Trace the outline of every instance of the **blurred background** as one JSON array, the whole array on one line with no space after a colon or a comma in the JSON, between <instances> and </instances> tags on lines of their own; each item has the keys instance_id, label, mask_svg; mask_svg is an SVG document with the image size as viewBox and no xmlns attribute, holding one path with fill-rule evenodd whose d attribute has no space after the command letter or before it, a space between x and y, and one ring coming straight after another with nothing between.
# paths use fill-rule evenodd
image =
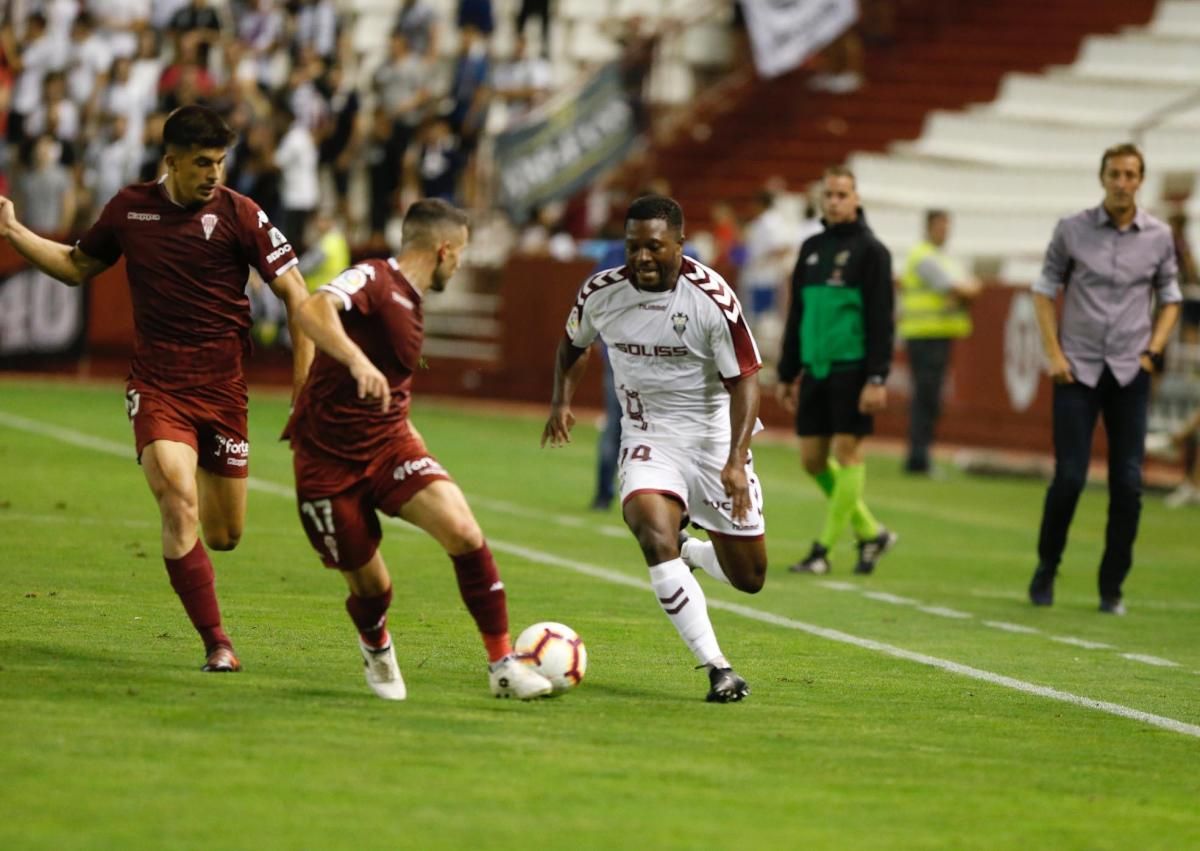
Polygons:
<instances>
[{"instance_id":1,"label":"blurred background","mask_svg":"<svg viewBox=\"0 0 1200 851\"><path fill-rule=\"evenodd\" d=\"M1200 144L1200 0L291 0L10 0L0 30L0 186L29 227L67 241L82 232L121 186L160 174L162 120L171 109L199 101L220 110L240 136L228 160L227 184L256 200L297 246L310 287L318 286L354 259L391 253L405 207L419 197L443 197L470 209L475 224L466 267L447 292L430 298L426 316L428 369L418 377L417 392L544 404L549 397L554 350L577 285L594 269L622 263L623 213L631 198L648 191L671 194L684 206L690 251L737 287L767 363L760 380L773 383L791 268L802 240L821 228L816 184L826 166L845 164L856 173L867 221L891 251L897 277L909 250L925 239L927 211L947 212L946 256L984 288L971 303L973 332L955 343L937 435L940 450L978 468L1044 468L1050 445L1049 393L1029 290L1057 218L1100 202L1099 155L1109 145L1134 140L1148 160L1139 203L1172 224L1187 304L1151 409L1152 448L1164 466L1150 481L1173 487L1178 505L1200 500L1184 474L1196 476L1194 411L1200 407L1200 281L1191 248L1200 236ZM119 377L132 344L132 322L122 263L78 291L50 283L0 245L0 369ZM287 384L287 342L282 310L265 286L250 278L257 348L248 369L252 381ZM883 435L904 438L911 381L899 335L889 411L878 422ZM602 409L601 370L593 369L578 403ZM763 419L784 428L789 420L764 393Z\"/></svg>"}]
</instances>

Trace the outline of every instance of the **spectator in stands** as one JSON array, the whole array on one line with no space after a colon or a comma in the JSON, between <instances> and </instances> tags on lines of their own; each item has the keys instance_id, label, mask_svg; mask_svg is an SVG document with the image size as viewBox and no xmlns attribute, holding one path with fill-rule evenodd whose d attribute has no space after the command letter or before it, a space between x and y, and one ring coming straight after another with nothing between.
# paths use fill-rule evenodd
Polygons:
<instances>
[{"instance_id":1,"label":"spectator in stands","mask_svg":"<svg viewBox=\"0 0 1200 851\"><path fill-rule=\"evenodd\" d=\"M1102 155L1099 178L1105 192L1102 204L1060 220L1046 252L1042 274L1033 287L1033 302L1054 389L1053 410L1055 474L1046 496L1038 544L1038 563L1027 592L1033 605L1052 605L1054 583L1076 506L1087 477L1093 433L1098 415L1102 414L1108 439L1109 499L1106 543L1099 570L1100 612L1123 615L1122 585L1131 567L1141 508L1142 475L1151 374L1162 367L1164 349L1179 315L1181 298L1174 247L1169 227L1136 205L1136 194L1144 178L1145 158L1135 145L1123 144L1108 148ZM1055 298L1065 288L1061 326L1056 315ZM1151 305L1156 299L1160 309L1152 323Z\"/></svg>"},{"instance_id":2,"label":"spectator in stands","mask_svg":"<svg viewBox=\"0 0 1200 851\"><path fill-rule=\"evenodd\" d=\"M263 210L271 221L281 221L280 176L273 154L277 141L276 133L270 121L259 121L250 124L238 141L231 157L233 162L226 181L230 187L254 200ZM299 237L293 234L293 240Z\"/></svg>"},{"instance_id":3,"label":"spectator in stands","mask_svg":"<svg viewBox=\"0 0 1200 851\"><path fill-rule=\"evenodd\" d=\"M137 181L142 154L141 146L130 140L127 131L127 120L124 115L118 114L109 117L102 133L91 140L85 157L88 176L87 184L91 194L89 208L97 213L124 186Z\"/></svg>"},{"instance_id":4,"label":"spectator in stands","mask_svg":"<svg viewBox=\"0 0 1200 851\"><path fill-rule=\"evenodd\" d=\"M42 96L44 75L56 68L57 53L54 44L47 31L47 18L40 13L35 12L26 18L23 38L19 38L14 26L7 26L2 30L4 53L15 76L7 124L7 139L11 144L19 145L32 135L25 130L26 117L38 107Z\"/></svg>"},{"instance_id":5,"label":"spectator in stands","mask_svg":"<svg viewBox=\"0 0 1200 851\"><path fill-rule=\"evenodd\" d=\"M435 95L432 76L432 66L410 47L409 36L397 30L390 38L388 59L373 74L373 87L392 124L393 130L398 136L397 144L402 154L412 140L425 115L432 107Z\"/></svg>"},{"instance_id":6,"label":"spectator in stands","mask_svg":"<svg viewBox=\"0 0 1200 851\"><path fill-rule=\"evenodd\" d=\"M523 39L525 35L525 27L527 22L534 17L540 18L540 29L541 37L540 44L542 57L548 59L550 55L550 0L522 0L516 18L516 35Z\"/></svg>"},{"instance_id":7,"label":"spectator in stands","mask_svg":"<svg viewBox=\"0 0 1200 851\"><path fill-rule=\"evenodd\" d=\"M406 153L409 141L395 133L392 116L384 106L378 105L373 112L369 130L362 144L362 159L367 166L369 195L368 219L370 234L369 241L373 250L386 249L385 234L388 223L397 211L397 194L406 173Z\"/></svg>"},{"instance_id":8,"label":"spectator in stands","mask_svg":"<svg viewBox=\"0 0 1200 851\"><path fill-rule=\"evenodd\" d=\"M190 0L189 4L178 10L170 19L169 29L177 54L191 53L202 67L208 69L210 53L213 47L219 45L224 36L225 26L217 9L209 5L209 0Z\"/></svg>"},{"instance_id":9,"label":"spectator in stands","mask_svg":"<svg viewBox=\"0 0 1200 851\"><path fill-rule=\"evenodd\" d=\"M300 257L299 267L310 292L314 292L351 266L351 249L344 231L337 218L326 210L317 210L313 223L316 237L312 246Z\"/></svg>"},{"instance_id":10,"label":"spectator in stands","mask_svg":"<svg viewBox=\"0 0 1200 851\"><path fill-rule=\"evenodd\" d=\"M720 201L713 204L710 210L711 230L714 246L714 253L710 264L723 271L727 271L737 265L742 248L742 237L741 228L731 205L726 202Z\"/></svg>"},{"instance_id":11,"label":"spectator in stands","mask_svg":"<svg viewBox=\"0 0 1200 851\"><path fill-rule=\"evenodd\" d=\"M37 234L54 236L69 234L74 223L76 198L73 178L69 170L61 164L61 143L50 134L43 134L35 139L29 149L28 162L16 181L18 203L23 223Z\"/></svg>"},{"instance_id":12,"label":"spectator in stands","mask_svg":"<svg viewBox=\"0 0 1200 851\"><path fill-rule=\"evenodd\" d=\"M1188 223L1187 214L1180 209L1173 212L1167 220L1172 231L1183 299L1180 333L1180 340L1189 346L1188 354L1192 354L1190 348L1200 344L1200 268L1188 240L1186 231ZM1200 369L1200 353L1193 354L1192 369Z\"/></svg>"},{"instance_id":13,"label":"spectator in stands","mask_svg":"<svg viewBox=\"0 0 1200 851\"><path fill-rule=\"evenodd\" d=\"M1171 436L1171 442L1182 454L1185 480L1163 501L1168 508L1176 508L1191 504L1200 504L1200 409L1197 409L1177 432Z\"/></svg>"},{"instance_id":14,"label":"spectator in stands","mask_svg":"<svg viewBox=\"0 0 1200 851\"><path fill-rule=\"evenodd\" d=\"M310 49L326 63L332 62L336 54L339 27L336 6L333 0L299 0L299 7L295 15L293 39L293 52L298 55Z\"/></svg>"},{"instance_id":15,"label":"spectator in stands","mask_svg":"<svg viewBox=\"0 0 1200 851\"><path fill-rule=\"evenodd\" d=\"M329 68L321 84L328 104L328 115L320 130L319 155L320 164L330 172L336 195L337 215L353 229L353 220L349 203L349 189L361 104L358 90L340 62L335 62Z\"/></svg>"},{"instance_id":16,"label":"spectator in stands","mask_svg":"<svg viewBox=\"0 0 1200 851\"><path fill-rule=\"evenodd\" d=\"M755 213L746 225L744 233L745 259L739 278L739 291L741 302L749 317L752 330L758 335L760 324L765 317L780 312L783 300L780 294L785 287L790 269L793 264L797 245L794 232L776 207L775 194L763 189L755 198Z\"/></svg>"},{"instance_id":17,"label":"spectator in stands","mask_svg":"<svg viewBox=\"0 0 1200 851\"><path fill-rule=\"evenodd\" d=\"M943 252L950 230L950 215L941 209L926 212L925 238L910 250L899 279L901 294L899 332L905 342L912 379L912 387L909 414L909 447L904 469L909 474L928 475L932 473L930 450L941 409L942 390L954 340L968 337L973 329L968 305L981 291L980 283Z\"/></svg>"},{"instance_id":18,"label":"spectator in stands","mask_svg":"<svg viewBox=\"0 0 1200 851\"><path fill-rule=\"evenodd\" d=\"M246 45L247 53L242 61L248 64L252 75L260 84L269 88L275 88L278 82L274 78L275 70L272 66L274 53L284 35L285 21L282 11L276 7L274 0L257 0L252 7L243 12L238 21L238 38Z\"/></svg>"},{"instance_id":19,"label":"spectator in stands","mask_svg":"<svg viewBox=\"0 0 1200 851\"><path fill-rule=\"evenodd\" d=\"M138 46L137 33L149 28L151 9L149 0L91 0L88 5L90 12L94 15L103 36L113 52L114 56L131 57L136 53Z\"/></svg>"},{"instance_id":20,"label":"spectator in stands","mask_svg":"<svg viewBox=\"0 0 1200 851\"><path fill-rule=\"evenodd\" d=\"M515 38L512 56L508 60L497 62L493 76L493 88L496 98L506 109L505 124L517 120L549 95L553 87L553 68L545 58L529 54L527 39L519 33Z\"/></svg>"},{"instance_id":21,"label":"spectator in stands","mask_svg":"<svg viewBox=\"0 0 1200 851\"><path fill-rule=\"evenodd\" d=\"M453 78L449 94L453 104L448 117L451 129L461 138L466 148L472 150L484 126L490 99L490 63L487 44L482 31L472 24L468 23L462 27L460 34L461 48L455 63Z\"/></svg>"},{"instance_id":22,"label":"spectator in stands","mask_svg":"<svg viewBox=\"0 0 1200 851\"><path fill-rule=\"evenodd\" d=\"M67 92L71 100L82 108L85 118L94 115L99 93L104 89L113 60L112 51L96 31L93 18L88 12L84 11L77 16L71 26L71 45L67 75Z\"/></svg>"},{"instance_id":23,"label":"spectator in stands","mask_svg":"<svg viewBox=\"0 0 1200 851\"><path fill-rule=\"evenodd\" d=\"M456 21L460 31L469 28L473 28L481 34L486 42L490 37L495 28L492 4L492 0L459 0L456 17Z\"/></svg>"},{"instance_id":24,"label":"spectator in stands","mask_svg":"<svg viewBox=\"0 0 1200 851\"><path fill-rule=\"evenodd\" d=\"M280 175L280 197L282 210L279 225L282 232L289 235L294 245L301 251L306 244L307 223L320 202L319 155L312 131L300 121L286 102L281 101L277 106L277 120L281 128L286 127L275 150L274 159Z\"/></svg>"},{"instance_id":25,"label":"spectator in stands","mask_svg":"<svg viewBox=\"0 0 1200 851\"><path fill-rule=\"evenodd\" d=\"M422 198L438 198L453 203L459 195L459 180L466 163L466 157L459 140L454 134L448 122L443 119L435 119L427 124L421 135L421 140L415 151L413 160Z\"/></svg>"},{"instance_id":26,"label":"spectator in stands","mask_svg":"<svg viewBox=\"0 0 1200 851\"><path fill-rule=\"evenodd\" d=\"M425 0L404 0L399 12L392 32L404 35L408 45L414 53L428 63L434 60L437 54L437 15Z\"/></svg>"},{"instance_id":27,"label":"spectator in stands","mask_svg":"<svg viewBox=\"0 0 1200 851\"><path fill-rule=\"evenodd\" d=\"M46 74L43 79L43 93L41 102L26 117L26 131L32 139L49 134L62 144L61 153L64 164L70 165L76 162L77 154L75 146L79 139L81 119L79 107L67 97L66 78L62 72L55 71Z\"/></svg>"}]
</instances>

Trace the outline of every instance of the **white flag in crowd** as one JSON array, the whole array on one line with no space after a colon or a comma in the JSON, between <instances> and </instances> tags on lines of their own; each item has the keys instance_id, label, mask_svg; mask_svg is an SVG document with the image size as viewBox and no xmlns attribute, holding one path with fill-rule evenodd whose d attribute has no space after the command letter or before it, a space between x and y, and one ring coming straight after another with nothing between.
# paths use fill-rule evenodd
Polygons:
<instances>
[{"instance_id":1,"label":"white flag in crowd","mask_svg":"<svg viewBox=\"0 0 1200 851\"><path fill-rule=\"evenodd\" d=\"M825 47L843 33L857 20L859 13L858 0L741 0L758 73L766 78L778 76L800 65L810 56Z\"/></svg>"}]
</instances>

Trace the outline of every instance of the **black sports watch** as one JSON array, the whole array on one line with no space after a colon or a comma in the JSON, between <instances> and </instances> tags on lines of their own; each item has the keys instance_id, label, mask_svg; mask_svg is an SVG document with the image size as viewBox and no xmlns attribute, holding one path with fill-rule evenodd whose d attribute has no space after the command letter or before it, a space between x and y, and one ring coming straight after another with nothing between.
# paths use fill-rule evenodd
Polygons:
<instances>
[{"instance_id":1,"label":"black sports watch","mask_svg":"<svg viewBox=\"0 0 1200 851\"><path fill-rule=\"evenodd\" d=\"M1164 353L1160 352L1156 353L1148 349L1140 353L1151 361L1153 367L1153 371L1157 373L1162 371L1164 367Z\"/></svg>"}]
</instances>

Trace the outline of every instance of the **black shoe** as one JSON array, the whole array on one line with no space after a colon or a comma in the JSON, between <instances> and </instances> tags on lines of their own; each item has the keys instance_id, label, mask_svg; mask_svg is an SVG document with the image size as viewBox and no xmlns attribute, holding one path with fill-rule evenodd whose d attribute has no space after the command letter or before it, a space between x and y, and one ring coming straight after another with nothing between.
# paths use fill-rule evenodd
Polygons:
<instances>
[{"instance_id":1,"label":"black shoe","mask_svg":"<svg viewBox=\"0 0 1200 851\"><path fill-rule=\"evenodd\" d=\"M1039 564L1034 573L1029 584L1028 595L1032 604L1036 606L1051 606L1053 602L1053 587L1056 573L1045 565Z\"/></svg>"},{"instance_id":2,"label":"black shoe","mask_svg":"<svg viewBox=\"0 0 1200 851\"><path fill-rule=\"evenodd\" d=\"M855 574L866 575L872 573L880 558L892 548L898 540L898 535L881 526L879 533L873 538L858 542L859 559L854 569Z\"/></svg>"},{"instance_id":3,"label":"black shoe","mask_svg":"<svg viewBox=\"0 0 1200 851\"><path fill-rule=\"evenodd\" d=\"M831 567L828 557L828 549L815 541L808 556L788 568L789 572L822 575L830 573Z\"/></svg>"},{"instance_id":4,"label":"black shoe","mask_svg":"<svg viewBox=\"0 0 1200 851\"><path fill-rule=\"evenodd\" d=\"M1099 606L1099 612L1123 617L1126 613L1126 609L1120 597L1112 598L1108 598L1102 597Z\"/></svg>"},{"instance_id":5,"label":"black shoe","mask_svg":"<svg viewBox=\"0 0 1200 851\"><path fill-rule=\"evenodd\" d=\"M724 703L740 701L750 694L750 689L746 681L730 668L708 667L711 688L706 697L706 701Z\"/></svg>"}]
</instances>

